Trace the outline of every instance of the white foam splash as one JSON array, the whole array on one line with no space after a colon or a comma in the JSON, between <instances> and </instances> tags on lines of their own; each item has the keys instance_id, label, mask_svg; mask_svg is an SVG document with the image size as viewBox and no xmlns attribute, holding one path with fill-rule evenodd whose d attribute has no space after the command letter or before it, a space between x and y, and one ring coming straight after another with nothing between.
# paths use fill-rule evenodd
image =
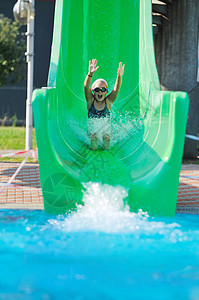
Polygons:
<instances>
[{"instance_id":1,"label":"white foam splash","mask_svg":"<svg viewBox=\"0 0 199 300\"><path fill-rule=\"evenodd\" d=\"M141 235L153 236L155 234L168 237L168 235L173 239L178 239L182 234L177 223L167 224L163 222L156 222L149 218L148 213L144 212L140 209L138 213L130 213L128 205L125 205L123 200L127 197L128 191L124 188L120 186L114 187L106 184L94 183L89 183L85 184L86 190L83 200L85 204L84 206L78 206L77 212L71 214L63 218L63 216L57 219L49 220L49 223L57 228L57 227L65 232L97 231L108 233L131 233L135 234L139 237Z\"/></svg>"}]
</instances>

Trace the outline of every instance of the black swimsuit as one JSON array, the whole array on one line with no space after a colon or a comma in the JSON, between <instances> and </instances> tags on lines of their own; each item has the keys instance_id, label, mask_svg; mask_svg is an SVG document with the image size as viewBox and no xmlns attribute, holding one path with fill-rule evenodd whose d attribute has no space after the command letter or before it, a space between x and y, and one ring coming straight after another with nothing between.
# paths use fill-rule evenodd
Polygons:
<instances>
[{"instance_id":1,"label":"black swimsuit","mask_svg":"<svg viewBox=\"0 0 199 300\"><path fill-rule=\"evenodd\" d=\"M91 118L110 118L110 112L107 106L106 101L105 99L105 106L103 110L97 110L94 105L94 100L91 106L88 111L88 117Z\"/></svg>"}]
</instances>

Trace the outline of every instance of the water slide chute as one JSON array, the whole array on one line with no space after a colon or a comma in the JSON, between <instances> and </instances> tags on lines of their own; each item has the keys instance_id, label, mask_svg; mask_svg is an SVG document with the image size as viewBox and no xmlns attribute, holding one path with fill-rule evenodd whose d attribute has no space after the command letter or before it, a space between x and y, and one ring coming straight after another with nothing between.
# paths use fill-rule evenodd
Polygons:
<instances>
[{"instance_id":1,"label":"water slide chute","mask_svg":"<svg viewBox=\"0 0 199 300\"><path fill-rule=\"evenodd\" d=\"M152 10L151 0L82 0L78 1L70 0L56 0L54 30L48 81L48 87L35 90L33 94L33 110L39 156L40 177L44 201L44 207L46 212L58 214L68 212L77 208L77 204L83 204L84 182L98 182L115 186L119 185L125 187L128 191L128 197L124 199L132 211L136 212L141 209L155 216L171 216L175 215L180 170L182 158L189 102L187 93L179 92L161 91L155 62L152 27ZM107 80L110 91L113 87L116 79L118 65L121 60L125 65L125 70L122 86L118 97L113 105L111 118L113 134L109 151L94 151L89 148L89 139L87 133L87 110L84 92L84 80L88 70L88 63L92 58L96 58L100 67L94 78L103 78Z\"/></svg>"}]
</instances>

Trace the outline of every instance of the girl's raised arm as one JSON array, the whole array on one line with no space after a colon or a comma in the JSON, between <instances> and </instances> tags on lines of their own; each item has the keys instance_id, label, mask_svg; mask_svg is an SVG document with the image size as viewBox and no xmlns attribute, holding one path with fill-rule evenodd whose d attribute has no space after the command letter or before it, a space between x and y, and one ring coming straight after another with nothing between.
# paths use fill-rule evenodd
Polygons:
<instances>
[{"instance_id":1,"label":"girl's raised arm","mask_svg":"<svg viewBox=\"0 0 199 300\"><path fill-rule=\"evenodd\" d=\"M122 65L122 61L121 63L120 61L119 66L117 73L117 77L116 80L115 85L112 91L108 96L109 97L107 97L110 102L113 103L117 97L122 83L122 77L124 73L124 69L125 65L126 64Z\"/></svg>"},{"instance_id":2,"label":"girl's raised arm","mask_svg":"<svg viewBox=\"0 0 199 300\"><path fill-rule=\"evenodd\" d=\"M91 61L93 62L89 61L89 71L86 77L84 83L84 87L85 95L87 102L87 104L89 107L91 103L92 105L93 97L92 92L90 86L93 74L96 72L99 67L98 65L97 67L97 61L98 60L94 59Z\"/></svg>"}]
</instances>

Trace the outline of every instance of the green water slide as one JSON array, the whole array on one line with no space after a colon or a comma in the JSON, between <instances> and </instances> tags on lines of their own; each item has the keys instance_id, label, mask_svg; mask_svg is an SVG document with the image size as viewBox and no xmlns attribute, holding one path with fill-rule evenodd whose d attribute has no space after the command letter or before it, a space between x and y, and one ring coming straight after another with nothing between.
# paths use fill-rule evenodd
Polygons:
<instances>
[{"instance_id":1,"label":"green water slide","mask_svg":"<svg viewBox=\"0 0 199 300\"><path fill-rule=\"evenodd\" d=\"M83 204L83 192L88 182L98 182L115 186L122 186L128 190L128 197L124 199L132 211L136 212L140 209L154 216L171 216L175 215L180 170L182 158L189 102L187 93L179 92L161 91L155 62L152 29L152 17L151 0L56 0L55 21L48 83L48 87L33 91L33 110L39 156L40 176L46 212L58 214L68 212L76 209L77 204ZM100 67L95 74L93 79L104 78L108 83L110 92L114 86L117 74L118 65L120 61L126 65L121 89L111 111L111 119L112 133L109 151L99 149L95 151L90 148L90 142L87 132L88 121L86 100L84 94L84 80L88 72L88 62L95 57Z\"/></svg>"}]
</instances>

